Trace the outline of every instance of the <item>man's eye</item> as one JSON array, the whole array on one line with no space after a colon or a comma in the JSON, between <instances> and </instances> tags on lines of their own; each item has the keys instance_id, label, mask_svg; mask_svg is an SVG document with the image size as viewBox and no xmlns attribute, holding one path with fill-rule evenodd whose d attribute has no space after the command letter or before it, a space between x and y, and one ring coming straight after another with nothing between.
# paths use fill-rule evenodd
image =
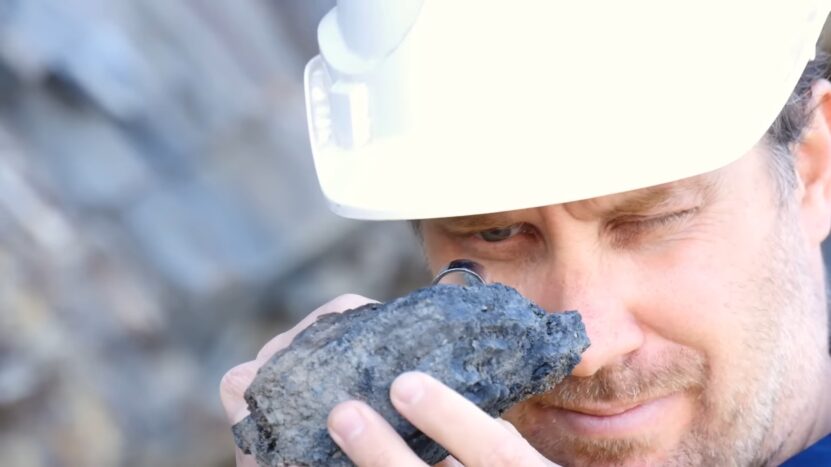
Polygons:
<instances>
[{"instance_id":1,"label":"man's eye","mask_svg":"<svg viewBox=\"0 0 831 467\"><path fill-rule=\"evenodd\" d=\"M681 211L671 213L640 221L641 227L662 227L671 225L675 222L683 220L687 218L696 212L698 208L692 208Z\"/></svg>"},{"instance_id":2,"label":"man's eye","mask_svg":"<svg viewBox=\"0 0 831 467\"><path fill-rule=\"evenodd\" d=\"M628 220L613 223L611 226L619 237L619 241L628 241L633 239L642 234L665 228L673 227L686 220L698 211L698 207L649 218Z\"/></svg>"},{"instance_id":3,"label":"man's eye","mask_svg":"<svg viewBox=\"0 0 831 467\"><path fill-rule=\"evenodd\" d=\"M475 234L479 239L492 243L504 241L509 239L517 234L522 232L522 224L516 224L508 227L490 229L479 232Z\"/></svg>"}]
</instances>

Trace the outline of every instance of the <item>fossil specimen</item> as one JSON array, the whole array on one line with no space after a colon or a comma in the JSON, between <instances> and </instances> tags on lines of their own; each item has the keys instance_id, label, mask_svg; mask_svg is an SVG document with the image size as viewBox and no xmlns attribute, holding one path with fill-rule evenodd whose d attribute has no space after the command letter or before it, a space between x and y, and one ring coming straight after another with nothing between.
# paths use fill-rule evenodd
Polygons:
<instances>
[{"instance_id":1,"label":"fossil specimen","mask_svg":"<svg viewBox=\"0 0 831 467\"><path fill-rule=\"evenodd\" d=\"M570 373L589 344L580 315L575 312L548 314L511 288L500 284L465 286L437 285L421 289L387 304L371 304L339 314L324 315L296 337L291 345L275 354L259 372L245 394L251 415L233 427L236 443L247 453L253 453L261 465L280 466L352 465L329 436L326 427L327 414L338 403L352 399L363 400L380 413L426 463L435 463L444 458L447 452L412 426L395 411L389 399L389 388L394 378L405 371L416 370L430 374L475 403L492 416L498 416L518 401L547 390Z\"/></svg>"}]
</instances>

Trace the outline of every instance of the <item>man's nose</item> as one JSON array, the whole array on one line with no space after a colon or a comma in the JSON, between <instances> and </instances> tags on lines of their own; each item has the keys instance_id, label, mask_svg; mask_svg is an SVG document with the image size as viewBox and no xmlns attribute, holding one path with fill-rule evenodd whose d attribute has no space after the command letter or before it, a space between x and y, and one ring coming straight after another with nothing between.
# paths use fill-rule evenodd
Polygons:
<instances>
[{"instance_id":1,"label":"man's nose","mask_svg":"<svg viewBox=\"0 0 831 467\"><path fill-rule=\"evenodd\" d=\"M592 267L584 268L577 266L551 271L547 280L540 281L540 285L546 289L537 295L539 304L549 311L579 310L592 345L583 353L581 361L572 374L577 377L590 377L605 366L619 364L643 346L645 339L644 330L634 310L629 309L626 298L632 291L628 289L636 284L626 284L632 279L624 276L611 277L615 274L611 268L595 263Z\"/></svg>"}]
</instances>

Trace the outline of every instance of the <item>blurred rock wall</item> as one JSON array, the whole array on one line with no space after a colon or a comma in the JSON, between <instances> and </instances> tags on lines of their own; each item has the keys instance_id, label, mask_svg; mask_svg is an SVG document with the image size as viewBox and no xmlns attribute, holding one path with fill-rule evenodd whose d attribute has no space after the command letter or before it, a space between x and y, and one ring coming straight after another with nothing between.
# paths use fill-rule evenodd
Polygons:
<instances>
[{"instance_id":1,"label":"blurred rock wall","mask_svg":"<svg viewBox=\"0 0 831 467\"><path fill-rule=\"evenodd\" d=\"M404 224L356 223L335 218L326 209L315 180L306 138L301 79L304 62L315 53L315 27L334 1L303 0L230 2L215 0L0 0L0 466L232 465L232 443L218 400L218 381L226 369L250 357L270 337L338 293L355 292L385 299L427 281L416 242Z\"/></svg>"}]
</instances>

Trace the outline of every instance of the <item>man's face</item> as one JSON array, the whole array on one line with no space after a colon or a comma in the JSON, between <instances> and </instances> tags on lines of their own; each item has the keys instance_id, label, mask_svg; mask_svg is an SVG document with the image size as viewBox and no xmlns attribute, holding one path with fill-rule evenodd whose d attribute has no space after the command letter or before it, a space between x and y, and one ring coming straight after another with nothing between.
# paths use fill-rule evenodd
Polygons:
<instances>
[{"instance_id":1,"label":"man's face","mask_svg":"<svg viewBox=\"0 0 831 467\"><path fill-rule=\"evenodd\" d=\"M716 172L652 188L578 202L490 215L422 221L422 231L428 259L434 272L455 258L468 258L484 264L489 281L509 284L551 312L574 309L581 311L592 343L573 375L549 393L525 401L504 414L533 445L550 459L566 465L612 464L617 465L671 464L744 465L777 458L803 440L820 393L816 383L828 348L822 275L817 252L801 232L798 203L780 206L764 150L757 148L735 163Z\"/></svg>"}]
</instances>

